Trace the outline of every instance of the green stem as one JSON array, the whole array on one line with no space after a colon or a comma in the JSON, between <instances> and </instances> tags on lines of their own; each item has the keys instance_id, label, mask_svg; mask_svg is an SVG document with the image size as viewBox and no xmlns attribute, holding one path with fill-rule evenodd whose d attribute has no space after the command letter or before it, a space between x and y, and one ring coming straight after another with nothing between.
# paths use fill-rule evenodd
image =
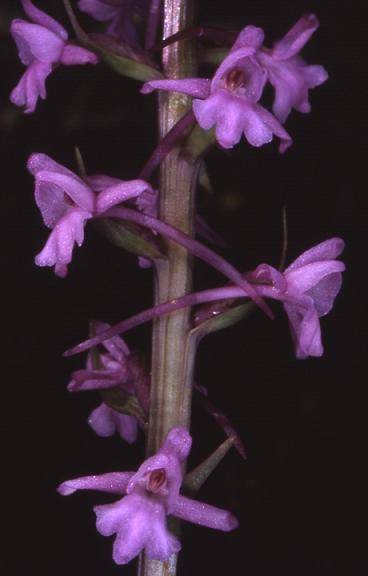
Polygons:
<instances>
[{"instance_id":1,"label":"green stem","mask_svg":"<svg viewBox=\"0 0 368 576\"><path fill-rule=\"evenodd\" d=\"M192 383L190 379L195 354L185 353L187 339L190 328L190 310L184 308L154 322L152 348L152 379L147 451L150 455L159 448L168 431L175 426L190 426L190 418ZM160 218L187 233L192 235L194 214L194 195L200 162L194 163L181 153L181 147L177 146L170 153L161 166L160 179ZM167 248L168 260L157 261L156 270L155 303L160 303L188 294L192 288L192 259L186 250L174 243L168 242ZM166 47L163 51L163 65L165 76L172 78L177 78L195 75L196 69L194 49L191 41L184 41ZM161 139L177 123L190 108L191 103L188 97L174 93L159 95L159 126ZM163 39L183 29L193 25L193 0L164 0L164 13ZM173 557L169 562L152 561L142 557L139 568L139 576L174 576L176 572L177 559Z\"/></svg>"}]
</instances>

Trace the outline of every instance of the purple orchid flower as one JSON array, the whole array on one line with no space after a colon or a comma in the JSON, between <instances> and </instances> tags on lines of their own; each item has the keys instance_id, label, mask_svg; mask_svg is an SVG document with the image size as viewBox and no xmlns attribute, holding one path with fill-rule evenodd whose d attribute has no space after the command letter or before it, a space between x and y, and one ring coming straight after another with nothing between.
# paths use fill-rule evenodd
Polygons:
<instances>
[{"instance_id":1,"label":"purple orchid flower","mask_svg":"<svg viewBox=\"0 0 368 576\"><path fill-rule=\"evenodd\" d=\"M230 531L237 527L238 521L230 512L181 496L180 489L183 480L182 463L189 454L191 446L191 435L183 428L172 428L160 450L153 456L144 461L136 473L132 472L113 473L79 478L62 483L57 490L61 495L69 495L80 489L97 490L125 496L114 503L95 507L97 530L104 536L116 535L113 550L113 559L118 564L126 564L144 550L149 559L165 561L180 550L182 544L167 530L166 519L168 514L194 523L224 531Z\"/></svg>"},{"instance_id":2,"label":"purple orchid flower","mask_svg":"<svg viewBox=\"0 0 368 576\"><path fill-rule=\"evenodd\" d=\"M143 371L138 369L136 357L131 354L128 347L122 338L116 336L102 343L106 352L98 353L98 360L99 368L94 368L93 353L89 352L87 358L86 369L73 372L68 387L69 391L74 392L118 388L129 394L137 396L144 410L148 411L149 395L149 382L148 377ZM136 442L138 431L138 423L136 417L118 412L103 402L90 414L87 421L96 434L102 437L110 437L117 433L128 443ZM95 330L97 334L111 327L108 323L95 322Z\"/></svg>"},{"instance_id":3,"label":"purple orchid flower","mask_svg":"<svg viewBox=\"0 0 368 576\"><path fill-rule=\"evenodd\" d=\"M298 54L319 26L318 18L313 14L307 14L300 18L297 22L283 38L276 43L272 49L262 48L258 53L257 57L262 66L267 72L269 81L275 89L275 100L273 106L273 113L283 124L293 108L303 113L309 112L311 108L308 97L308 91L326 81L328 77L326 70L320 65L308 65Z\"/></svg>"},{"instance_id":4,"label":"purple orchid flower","mask_svg":"<svg viewBox=\"0 0 368 576\"><path fill-rule=\"evenodd\" d=\"M341 287L342 273L345 269L344 263L336 259L344 249L344 241L339 238L332 238L312 248L301 255L282 273L269 265L263 264L245 275L250 284L260 297L269 298L282 302L289 319L291 330L295 345L295 350L297 358L305 358L309 356L321 356L323 352L319 319L331 310L335 299ZM193 293L162 304L157 305L119 323L95 337L85 341L67 351L64 355L68 356L85 351L116 335L126 332L139 325L185 307L208 304L196 311L195 324L197 325L222 312L224 307L217 305L221 301L232 300L246 297L244 289L233 285L221 288L211 289ZM208 307L209 302L215 303Z\"/></svg>"},{"instance_id":5,"label":"purple orchid flower","mask_svg":"<svg viewBox=\"0 0 368 576\"><path fill-rule=\"evenodd\" d=\"M74 244L81 246L84 239L84 226L88 220L99 217L113 207L129 199L136 198L145 190L150 189L150 185L142 180L123 181L102 176L89 177L83 180L72 172L43 154L32 154L28 161L28 170L35 178L35 199L46 225L52 231L44 248L36 257L36 264L40 266L55 266L55 273L61 277L67 276L67 267L71 261Z\"/></svg>"},{"instance_id":6,"label":"purple orchid flower","mask_svg":"<svg viewBox=\"0 0 368 576\"><path fill-rule=\"evenodd\" d=\"M147 9L147 0L79 0L78 5L79 9L89 15L96 20L102 22L107 22L108 26L106 32L111 36L119 40L125 41L134 46L139 45L139 41L136 26L134 20L138 17L142 18L146 15Z\"/></svg>"},{"instance_id":7,"label":"purple orchid flower","mask_svg":"<svg viewBox=\"0 0 368 576\"><path fill-rule=\"evenodd\" d=\"M231 148L240 141L242 133L252 146L259 147L271 141L274 135L281 139L280 152L284 152L292 143L291 138L280 123L272 114L259 104L267 78L267 74L258 61L256 56L263 42L264 34L261 29L248 25L239 35L229 54L223 61L217 70L212 80L197 78L170 80L156 80L145 83L141 91L145 94L157 89L180 92L194 97L193 104L193 111L200 126L205 130L216 127L216 137L220 145L224 148Z\"/></svg>"},{"instance_id":8,"label":"purple orchid flower","mask_svg":"<svg viewBox=\"0 0 368 576\"><path fill-rule=\"evenodd\" d=\"M23 8L31 22L18 19L12 21L10 31L17 45L20 59L27 69L20 81L11 94L10 99L16 106L25 106L25 113L34 112L39 97L45 100L46 96L45 82L48 76L57 65L97 64L98 60L97 56L84 48L68 43L68 34L64 27L51 17L33 5L32 0L22 0Z\"/></svg>"},{"instance_id":9,"label":"purple orchid flower","mask_svg":"<svg viewBox=\"0 0 368 576\"><path fill-rule=\"evenodd\" d=\"M297 358L305 358L309 356L321 356L323 351L319 318L327 314L332 309L334 301L341 288L342 278L342 273L345 269L345 265L336 259L342 252L345 245L343 240L339 238L332 238L306 251L281 273L274 268L266 264L262 264L253 272L247 275L248 279L258 282L271 284L283 304L288 317L295 348Z\"/></svg>"}]
</instances>

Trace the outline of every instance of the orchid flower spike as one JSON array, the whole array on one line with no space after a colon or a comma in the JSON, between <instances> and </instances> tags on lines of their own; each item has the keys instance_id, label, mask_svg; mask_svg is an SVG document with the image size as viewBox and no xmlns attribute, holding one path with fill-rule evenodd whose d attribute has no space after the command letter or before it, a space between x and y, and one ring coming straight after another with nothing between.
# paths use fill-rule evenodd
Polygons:
<instances>
[{"instance_id":1,"label":"orchid flower spike","mask_svg":"<svg viewBox=\"0 0 368 576\"><path fill-rule=\"evenodd\" d=\"M27 68L20 81L11 94L10 99L16 106L25 106L25 113L34 112L39 97L45 100L46 96L45 82L48 76L57 65L95 64L99 61L95 54L86 49L68 42L68 34L64 27L51 17L39 9L29 0L21 0L23 8L30 21L18 19L12 21L10 32L17 45L20 59Z\"/></svg>"},{"instance_id":2,"label":"orchid flower spike","mask_svg":"<svg viewBox=\"0 0 368 576\"><path fill-rule=\"evenodd\" d=\"M44 248L36 257L36 264L40 266L55 266L55 273L61 277L67 276L67 268L72 259L74 244L81 246L84 239L84 226L88 220L99 217L113 207L127 200L138 197L143 191L151 189L149 184L142 180L124 181L100 175L88 177L84 180L46 155L42 154L32 154L28 161L28 169L35 179L35 199L47 227L51 229L51 233Z\"/></svg>"},{"instance_id":3,"label":"orchid flower spike","mask_svg":"<svg viewBox=\"0 0 368 576\"><path fill-rule=\"evenodd\" d=\"M137 366L137 357L131 353L128 347L122 338L116 336L103 342L104 352L90 351L87 357L86 369L74 371L67 389L72 392L98 390L119 389L128 394L137 396L142 408L147 412L149 401L149 376ZM102 437L111 437L117 432L122 439L129 443L136 442L138 431L138 422L136 417L121 413L102 402L97 408L93 410L88 419L89 424L96 434ZM96 335L109 328L110 324L95 322ZM93 362L97 356L97 363Z\"/></svg>"},{"instance_id":4,"label":"orchid flower spike","mask_svg":"<svg viewBox=\"0 0 368 576\"><path fill-rule=\"evenodd\" d=\"M319 26L318 18L313 14L307 14L300 18L284 37L276 43L272 49L262 48L258 53L258 59L262 66L266 70L269 81L275 89L275 98L273 106L273 113L283 124L293 108L303 113L310 112L311 107L309 101L309 90L321 84L327 80L328 74L322 66L316 65L308 65L298 54Z\"/></svg>"},{"instance_id":5,"label":"orchid flower spike","mask_svg":"<svg viewBox=\"0 0 368 576\"><path fill-rule=\"evenodd\" d=\"M242 133L252 146L259 147L271 141L275 135L280 139L280 152L284 152L292 143L291 138L277 119L259 103L267 78L267 74L258 61L256 57L265 37L262 29L247 25L240 33L228 55L219 66L212 80L199 78L155 80L145 83L141 91L145 94L157 89L173 91L183 93L193 97L193 111L200 126L206 131L215 125L217 142L224 148L231 148L240 141Z\"/></svg>"},{"instance_id":6,"label":"orchid flower spike","mask_svg":"<svg viewBox=\"0 0 368 576\"><path fill-rule=\"evenodd\" d=\"M59 486L58 491L61 495L69 495L80 489L97 490L122 495L121 499L114 503L100 506L94 508L97 517L96 528L104 536L116 535L113 550L113 559L118 564L126 564L144 550L148 558L162 561L166 561L181 548L180 541L167 529L166 518L169 514L200 525L226 531L232 530L238 526L237 520L230 512L181 496L180 489L183 480L182 463L189 454L191 446L191 435L183 428L172 428L159 451L153 456L144 461L137 472L118 472L84 477L66 481Z\"/></svg>"},{"instance_id":7,"label":"orchid flower spike","mask_svg":"<svg viewBox=\"0 0 368 576\"><path fill-rule=\"evenodd\" d=\"M98 21L109 23L106 32L118 40L122 40L133 46L139 45L139 41L135 22L137 18L142 18L146 15L148 0L79 0L78 5L79 9Z\"/></svg>"},{"instance_id":8,"label":"orchid flower spike","mask_svg":"<svg viewBox=\"0 0 368 576\"><path fill-rule=\"evenodd\" d=\"M282 273L267 264L262 264L253 272L247 275L248 280L263 284L264 283L271 284L277 298L282 301L287 314L294 343L296 356L301 359L311 356L322 356L323 350L319 318L327 314L332 308L336 297L340 290L342 281L342 273L345 269L344 263L336 259L342 252L345 245L343 240L339 238L332 238L315 246L302 254Z\"/></svg>"}]
</instances>

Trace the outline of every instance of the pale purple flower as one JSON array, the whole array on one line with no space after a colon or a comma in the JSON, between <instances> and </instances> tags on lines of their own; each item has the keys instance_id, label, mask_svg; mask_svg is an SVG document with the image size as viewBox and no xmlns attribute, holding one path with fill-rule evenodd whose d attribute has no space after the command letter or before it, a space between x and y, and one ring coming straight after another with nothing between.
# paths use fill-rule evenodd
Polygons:
<instances>
[{"instance_id":1,"label":"pale purple flower","mask_svg":"<svg viewBox=\"0 0 368 576\"><path fill-rule=\"evenodd\" d=\"M271 284L276 298L282 301L288 317L295 348L296 358L305 358L309 356L322 356L323 350L319 318L325 315L332 309L334 301L341 287L342 279L342 273L345 269L344 263L336 259L342 252L344 248L344 241L339 238L333 238L315 246L301 255L282 273L267 264L262 264L253 272L247 275L248 280L263 284Z\"/></svg>"},{"instance_id":2,"label":"pale purple flower","mask_svg":"<svg viewBox=\"0 0 368 576\"><path fill-rule=\"evenodd\" d=\"M10 31L17 45L20 59L27 69L20 81L11 94L10 98L12 102L18 106L25 106L25 112L30 113L34 111L39 97L45 100L46 96L45 80L57 65L96 64L98 60L95 54L79 46L74 45L68 42L68 34L64 27L51 17L33 5L32 0L22 0L23 7L30 21L18 19L12 21ZM80 228L80 217L75 224L76 228Z\"/></svg>"},{"instance_id":3,"label":"pale purple flower","mask_svg":"<svg viewBox=\"0 0 368 576\"><path fill-rule=\"evenodd\" d=\"M145 460L136 473L130 472L115 473L79 478L62 483L58 488L59 494L68 495L80 489L89 489L125 495L115 503L94 507L97 518L96 526L98 531L105 536L116 534L113 550L113 560L119 564L125 564L134 558L143 550L149 559L165 561L180 550L181 545L178 539L168 531L166 520L168 514L201 525L225 531L233 530L238 524L237 520L230 512L181 496L180 489L182 482L182 463L189 454L191 446L191 437L184 428L173 428L169 433L163 445L155 455Z\"/></svg>"},{"instance_id":4,"label":"pale purple flower","mask_svg":"<svg viewBox=\"0 0 368 576\"><path fill-rule=\"evenodd\" d=\"M135 355L131 353L128 347L122 338L116 336L103 342L104 352L89 352L87 356L86 368L73 372L68 387L70 392L105 390L117 388L128 394L137 396L144 410L148 410L149 394L149 377L143 370L139 369L138 361ZM110 437L117 433L128 443L136 442L138 430L138 423L136 417L121 413L102 402L89 416L88 422L92 429L101 437ZM95 327L96 335L109 328L109 324L96 322ZM94 366L94 359L97 359L98 367Z\"/></svg>"},{"instance_id":5,"label":"pale purple flower","mask_svg":"<svg viewBox=\"0 0 368 576\"><path fill-rule=\"evenodd\" d=\"M316 87L326 81L328 77L326 70L320 65L308 65L298 54L319 26L318 18L313 14L307 14L300 18L297 22L282 39L275 43L272 49L263 48L258 52L257 57L263 68L267 71L268 79L275 89L275 98L273 106L273 113L283 124L293 108L306 114L311 108L308 95L309 89Z\"/></svg>"},{"instance_id":6,"label":"pale purple flower","mask_svg":"<svg viewBox=\"0 0 368 576\"><path fill-rule=\"evenodd\" d=\"M139 44L138 36L135 21L136 17L142 17L146 14L147 8L147 0L79 0L78 5L79 9L98 21L109 23L106 32L117 39L127 41L130 45L135 45Z\"/></svg>"},{"instance_id":7,"label":"pale purple flower","mask_svg":"<svg viewBox=\"0 0 368 576\"><path fill-rule=\"evenodd\" d=\"M217 70L212 80L199 78L156 80L147 82L142 89L142 93L148 93L156 89L168 90L184 93L193 97L193 111L200 126L205 130L215 127L217 140L222 147L231 148L240 141L243 134L249 143L253 146L259 147L271 141L274 135L281 139L280 151L284 152L292 143L291 138L277 119L259 103L267 78L267 73L255 57L263 42L264 34L261 29L248 25L239 35L228 55L223 61Z\"/></svg>"},{"instance_id":8,"label":"pale purple flower","mask_svg":"<svg viewBox=\"0 0 368 576\"><path fill-rule=\"evenodd\" d=\"M106 177L91 177L91 181L100 178L104 183L97 190L72 172L43 154L32 154L28 161L28 170L35 178L35 199L47 227L51 229L51 233L45 247L36 257L36 264L40 266L55 266L55 273L61 277L66 277L68 265L71 261L74 244L81 246L84 239L84 226L89 219L101 216L112 207L129 199L136 198L145 190L150 189L149 184L142 180L123 181Z\"/></svg>"}]
</instances>

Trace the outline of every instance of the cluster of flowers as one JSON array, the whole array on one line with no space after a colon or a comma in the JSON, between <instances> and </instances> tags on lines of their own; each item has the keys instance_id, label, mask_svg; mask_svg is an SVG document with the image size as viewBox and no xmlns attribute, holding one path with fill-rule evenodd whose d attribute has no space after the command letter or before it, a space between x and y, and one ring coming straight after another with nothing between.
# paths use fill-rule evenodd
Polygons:
<instances>
[{"instance_id":1,"label":"cluster of flowers","mask_svg":"<svg viewBox=\"0 0 368 576\"><path fill-rule=\"evenodd\" d=\"M125 181L102 174L79 176L44 154L31 154L27 166L35 181L35 199L46 226L52 230L45 246L35 259L38 266L54 266L56 275L64 277L67 273L75 244L82 246L86 221L103 217L130 220L141 226L178 242L223 273L234 284L187 295L174 301L158 305L112 327L102 323L95 324L95 335L65 354L89 350L86 368L73 373L68 387L69 391L100 390L104 400L89 416L89 425L103 438L117 433L129 444L137 439L139 417L117 410L103 394L113 389L137 398L145 416L149 410L149 376L119 335L132 327L182 307L198 305L194 322L201 323L219 311L218 302L249 297L262 306L263 298L281 301L288 317L297 357L320 356L323 352L319 319L330 311L340 288L344 264L337 259L345 246L340 238L332 238L306 251L282 272L264 263L253 271L241 274L214 252L157 218L157 193L145 179ZM200 127L207 131L215 126L216 140L223 148L232 148L243 135L252 146L261 146L277 136L280 140L280 152L285 151L293 143L283 125L292 109L309 113L309 90L325 81L328 75L322 66L308 66L298 54L319 25L315 15L304 15L271 50L263 46L264 34L260 28L248 26L241 31L232 47L211 79L195 78L151 80L140 89L145 94L157 89L180 92L193 97L193 113ZM66 481L58 489L65 496L80 489L95 489L126 496L114 504L96 507L97 529L103 535L116 534L113 557L117 563L125 564L145 548L148 558L165 560L180 549L180 543L166 528L166 515L172 515L202 525L226 531L237 527L237 520L228 512L181 496L182 466L190 451L192 437L182 427L171 430L157 454L143 462L137 472L112 473ZM31 0L20 0L30 21L14 20L10 28L18 47L20 59L27 69L11 96L12 102L30 112L34 112L39 97L46 98L45 80L58 65L97 64L98 58L93 52L70 42L63 26L32 4ZM97 20L108 24L106 33L133 46L140 43L134 19L146 17L149 7L148 0L79 0L78 7ZM275 88L273 114L259 104L267 82ZM104 349L98 353L96 347L101 343Z\"/></svg>"}]
</instances>

